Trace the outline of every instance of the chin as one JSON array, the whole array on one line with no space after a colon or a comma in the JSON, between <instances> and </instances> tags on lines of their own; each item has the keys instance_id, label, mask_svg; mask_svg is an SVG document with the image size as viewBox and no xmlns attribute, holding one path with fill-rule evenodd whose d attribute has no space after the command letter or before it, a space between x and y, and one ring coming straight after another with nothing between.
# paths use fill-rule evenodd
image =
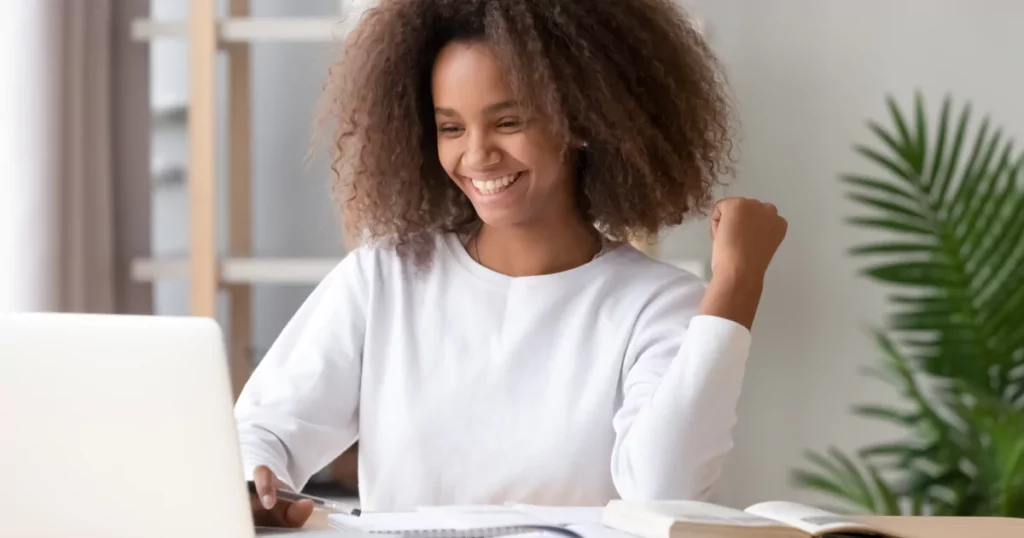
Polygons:
<instances>
[{"instance_id":1,"label":"chin","mask_svg":"<svg viewBox=\"0 0 1024 538\"><path fill-rule=\"evenodd\" d=\"M529 214L525 207L517 205L513 206L497 207L490 205L482 205L474 204L474 208L478 216L482 222L491 227L498 228L510 228L520 226L530 221Z\"/></svg>"},{"instance_id":2,"label":"chin","mask_svg":"<svg viewBox=\"0 0 1024 538\"><path fill-rule=\"evenodd\" d=\"M477 214L482 222L491 228L504 229L519 227L530 220L519 214L511 214L508 212L502 212L483 210L482 212L478 207Z\"/></svg>"}]
</instances>

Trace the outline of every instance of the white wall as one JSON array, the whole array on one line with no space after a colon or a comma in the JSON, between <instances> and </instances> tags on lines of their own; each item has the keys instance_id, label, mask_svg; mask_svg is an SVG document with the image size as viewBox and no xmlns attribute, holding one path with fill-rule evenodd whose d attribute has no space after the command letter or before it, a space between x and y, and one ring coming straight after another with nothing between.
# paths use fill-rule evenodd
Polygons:
<instances>
[{"instance_id":1,"label":"white wall","mask_svg":"<svg viewBox=\"0 0 1024 538\"><path fill-rule=\"evenodd\" d=\"M890 433L873 422L850 418L850 404L892 396L886 387L859 374L861 366L874 363L877 356L864 328L883 323L886 307L880 287L855 275L858 261L846 256L846 249L866 236L841 221L857 208L843 199L838 173L872 170L850 150L854 142L874 142L864 125L867 118L887 121L883 98L890 92L904 105L919 87L934 110L945 93L973 102L976 117L988 113L1011 134L1024 135L1024 32L1024 3L1012 1L920 0L685 0L710 23L714 43L729 70L744 125L741 172L730 192L773 201L790 223L790 233L772 268L755 329L754 347L742 403L736 451L720 489L721 501L740 506L768 498L814 499L789 485L790 468L802 462L801 451L833 443L851 449ZM708 248L701 222L698 232L676 232L667 238L666 253Z\"/></svg>"}]
</instances>

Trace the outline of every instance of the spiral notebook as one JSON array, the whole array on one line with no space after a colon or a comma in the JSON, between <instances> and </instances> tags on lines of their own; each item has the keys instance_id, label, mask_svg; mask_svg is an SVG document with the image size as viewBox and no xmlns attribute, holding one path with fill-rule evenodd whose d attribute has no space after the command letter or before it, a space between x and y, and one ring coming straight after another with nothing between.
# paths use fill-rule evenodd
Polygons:
<instances>
[{"instance_id":1,"label":"spiral notebook","mask_svg":"<svg viewBox=\"0 0 1024 538\"><path fill-rule=\"evenodd\" d=\"M328 518L331 525L341 530L353 530L374 534L428 538L493 538L521 534L536 534L555 535L567 538L582 538L581 534L568 526L575 524L594 521L598 513L592 510L566 509L558 513L549 508L534 510L524 506L469 506L465 507L425 507L415 512L365 513L358 517L341 514L331 514Z\"/></svg>"}]
</instances>

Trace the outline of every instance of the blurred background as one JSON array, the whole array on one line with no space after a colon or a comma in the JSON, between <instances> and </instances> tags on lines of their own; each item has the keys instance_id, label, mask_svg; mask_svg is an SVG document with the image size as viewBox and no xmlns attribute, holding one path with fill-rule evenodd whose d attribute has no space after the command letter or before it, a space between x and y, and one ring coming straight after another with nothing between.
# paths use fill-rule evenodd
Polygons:
<instances>
[{"instance_id":1,"label":"blurred background","mask_svg":"<svg viewBox=\"0 0 1024 538\"><path fill-rule=\"evenodd\" d=\"M772 200L790 223L789 235L773 264L758 317L733 454L715 500L737 507L772 498L835 503L875 512L916 511L915 501L949 513L1024 513L1024 416L1021 412L1024 309L1022 259L1020 152L1006 143L1024 128L1024 2L1005 0L685 0L682 4L698 22L726 68L741 119L740 173L722 193ZM0 3L0 43L5 81L0 90L0 310L52 310L214 315L228 329L237 388L317 281L346 251L329 191L330 172L321 152L307 159L316 102L345 25L367 3L332 0L266 0L206 2L179 0L17 0ZM651 254L702 271L711 252L705 222L697 221L664 232ZM313 485L344 494L356 487L351 453ZM190 5L207 5L220 24L189 25ZM861 244L895 257L879 267L851 250ZM864 367L888 367L890 384L864 374ZM958 138L963 106L972 107ZM917 381L934 396L916 395Z\"/></svg>"}]
</instances>

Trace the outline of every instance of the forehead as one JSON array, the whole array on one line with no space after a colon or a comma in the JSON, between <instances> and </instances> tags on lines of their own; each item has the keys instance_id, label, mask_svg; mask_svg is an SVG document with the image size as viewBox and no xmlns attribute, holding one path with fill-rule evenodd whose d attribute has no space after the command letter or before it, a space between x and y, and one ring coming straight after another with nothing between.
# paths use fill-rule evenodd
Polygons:
<instances>
[{"instance_id":1,"label":"forehead","mask_svg":"<svg viewBox=\"0 0 1024 538\"><path fill-rule=\"evenodd\" d=\"M440 51L435 61L432 74L432 93L435 107L451 108L465 113L478 112L490 105L511 98L511 91L501 67L487 44L480 41L456 41L448 44Z\"/></svg>"}]
</instances>

